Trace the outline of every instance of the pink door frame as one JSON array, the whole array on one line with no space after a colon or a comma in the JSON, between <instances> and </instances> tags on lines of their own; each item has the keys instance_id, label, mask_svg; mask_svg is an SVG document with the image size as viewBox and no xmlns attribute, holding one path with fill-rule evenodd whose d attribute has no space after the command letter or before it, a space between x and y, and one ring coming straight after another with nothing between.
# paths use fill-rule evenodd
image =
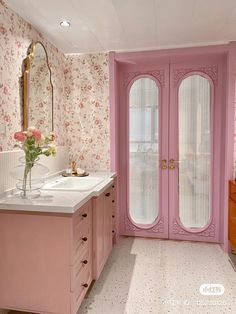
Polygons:
<instances>
[{"instance_id":1,"label":"pink door frame","mask_svg":"<svg viewBox=\"0 0 236 314\"><path fill-rule=\"evenodd\" d=\"M119 103L119 96L118 92L119 88L120 70L125 63L135 64L138 62L151 65L157 59L163 63L165 60L168 64L173 57L183 61L186 57L195 55L196 57L204 55L212 56L217 55L222 55L223 59L223 78L225 83L222 87L223 91L222 101L225 109L223 113L221 121L222 125L221 143L221 168L219 172L219 184L220 188L219 205L221 209L220 216L220 243L225 251L229 250L228 233L228 180L232 179L233 175L233 154L234 132L234 104L235 82L235 68L236 46L236 42L232 42L226 45L221 45L201 47L164 50L144 52L117 53L113 52L109 52L109 81L110 103L110 120L111 170L116 171L118 175L117 182L117 206L119 214L120 200L122 196L120 188L122 185L122 181L120 177L121 163L119 156L119 136L120 136L118 111ZM118 222L121 226L123 221ZM118 224L119 231L120 229Z\"/></svg>"}]
</instances>

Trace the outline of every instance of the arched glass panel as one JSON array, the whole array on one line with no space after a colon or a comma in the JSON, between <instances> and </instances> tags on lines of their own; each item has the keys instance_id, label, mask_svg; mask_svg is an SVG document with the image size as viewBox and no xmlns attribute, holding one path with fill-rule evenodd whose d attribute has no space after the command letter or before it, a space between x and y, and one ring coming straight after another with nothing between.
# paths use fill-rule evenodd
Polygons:
<instances>
[{"instance_id":1,"label":"arched glass panel","mask_svg":"<svg viewBox=\"0 0 236 314\"><path fill-rule=\"evenodd\" d=\"M158 96L158 87L155 81L149 78L140 78L134 82L130 90L129 99L129 207L130 215L133 221L138 224L150 224L154 222L158 215L159 210L158 208L159 202L158 198L159 184L159 171L158 167L159 153L159 146L158 121L159 117Z\"/></svg>"},{"instance_id":2,"label":"arched glass panel","mask_svg":"<svg viewBox=\"0 0 236 314\"><path fill-rule=\"evenodd\" d=\"M211 91L211 87L209 81L205 78L199 75L191 75L183 80L179 88L178 106L179 142L179 216L182 223L186 228L203 228L209 221L211 210L210 196L211 160L211 101L210 97Z\"/></svg>"}]
</instances>

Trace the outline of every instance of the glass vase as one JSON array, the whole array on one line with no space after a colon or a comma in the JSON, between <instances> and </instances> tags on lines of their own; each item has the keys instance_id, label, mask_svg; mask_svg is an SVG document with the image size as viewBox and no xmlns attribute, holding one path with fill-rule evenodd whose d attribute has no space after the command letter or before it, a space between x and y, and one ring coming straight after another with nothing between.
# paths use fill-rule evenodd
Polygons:
<instances>
[{"instance_id":1,"label":"glass vase","mask_svg":"<svg viewBox=\"0 0 236 314\"><path fill-rule=\"evenodd\" d=\"M16 179L16 187L19 191L20 189L20 194L22 198L34 198L40 196L40 190L43 185L44 185L45 179L45 178L49 172L49 170L46 166L42 165L39 161L39 158L32 163L33 162L26 162L24 155L23 157L20 157L19 161L19 165L13 168L11 172L11 176L15 179Z\"/></svg>"}]
</instances>

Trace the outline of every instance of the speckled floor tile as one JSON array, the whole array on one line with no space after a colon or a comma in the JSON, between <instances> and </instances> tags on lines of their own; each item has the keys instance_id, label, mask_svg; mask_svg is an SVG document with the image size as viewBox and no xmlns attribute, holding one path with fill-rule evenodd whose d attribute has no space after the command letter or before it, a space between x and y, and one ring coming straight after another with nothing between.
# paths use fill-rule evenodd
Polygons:
<instances>
[{"instance_id":1,"label":"speckled floor tile","mask_svg":"<svg viewBox=\"0 0 236 314\"><path fill-rule=\"evenodd\" d=\"M125 307L126 307L126 303L119 303L115 301L117 300L102 300L98 299L94 301L90 299L85 299L83 302L79 311L77 314L88 314L86 313L93 314L125 314L127 313Z\"/></svg>"},{"instance_id":2,"label":"speckled floor tile","mask_svg":"<svg viewBox=\"0 0 236 314\"><path fill-rule=\"evenodd\" d=\"M228 257L217 244L212 244L137 238L131 238L123 237L114 248L112 253L99 279L94 285L90 292L82 304L80 309L77 314L145 314L151 313L156 314L231 314L236 313L236 274L228 261ZM215 283L224 285L225 293L221 296L204 296L200 294L199 287L206 283Z\"/></svg>"}]
</instances>

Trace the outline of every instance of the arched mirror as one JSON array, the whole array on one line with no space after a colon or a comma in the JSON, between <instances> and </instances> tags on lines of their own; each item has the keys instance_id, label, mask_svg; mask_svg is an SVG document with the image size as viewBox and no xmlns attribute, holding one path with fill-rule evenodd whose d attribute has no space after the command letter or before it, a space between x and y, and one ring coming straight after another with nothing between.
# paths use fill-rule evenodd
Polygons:
<instances>
[{"instance_id":1,"label":"arched mirror","mask_svg":"<svg viewBox=\"0 0 236 314\"><path fill-rule=\"evenodd\" d=\"M23 76L24 80L23 93L23 105L24 119L23 123L24 131L28 126L33 126L39 129L43 132L49 132L53 130L53 87L51 77L51 71L49 65L48 58L46 50L44 46L41 42L36 42L31 44L27 57L24 61L24 72Z\"/></svg>"},{"instance_id":2,"label":"arched mirror","mask_svg":"<svg viewBox=\"0 0 236 314\"><path fill-rule=\"evenodd\" d=\"M180 84L178 101L179 105L179 115L178 119L179 129L179 193L179 218L185 228L202 228L206 226L209 221L211 213L211 157L212 153L211 146L211 140L212 136L211 131L211 86L208 79L198 74L194 74L184 79Z\"/></svg>"}]
</instances>

